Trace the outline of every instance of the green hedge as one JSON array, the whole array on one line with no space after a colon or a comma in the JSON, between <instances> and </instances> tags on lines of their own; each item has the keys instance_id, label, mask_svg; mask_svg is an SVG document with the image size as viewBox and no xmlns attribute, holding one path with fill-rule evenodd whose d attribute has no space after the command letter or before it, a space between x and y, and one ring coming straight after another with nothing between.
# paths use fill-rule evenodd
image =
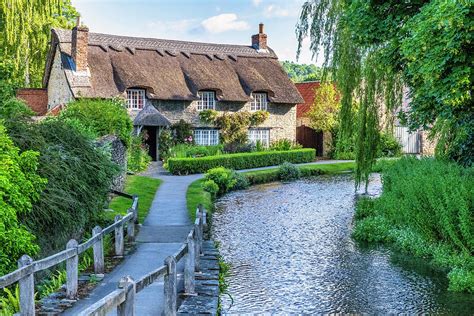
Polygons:
<instances>
[{"instance_id":1,"label":"green hedge","mask_svg":"<svg viewBox=\"0 0 474 316\"><path fill-rule=\"evenodd\" d=\"M211 156L198 158L172 158L168 159L168 168L171 173L182 175L187 174L204 173L210 169L217 167L223 167L237 170L279 165L284 162L301 163L311 162L315 160L315 149L297 149L299 150L281 151L275 151L231 154L215 156Z\"/></svg>"}]
</instances>

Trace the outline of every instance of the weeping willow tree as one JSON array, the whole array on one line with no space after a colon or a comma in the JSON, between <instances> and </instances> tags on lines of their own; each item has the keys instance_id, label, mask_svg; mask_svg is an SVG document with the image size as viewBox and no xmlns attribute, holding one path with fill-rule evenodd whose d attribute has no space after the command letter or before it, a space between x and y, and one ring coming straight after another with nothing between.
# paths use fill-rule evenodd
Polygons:
<instances>
[{"instance_id":1,"label":"weeping willow tree","mask_svg":"<svg viewBox=\"0 0 474 316\"><path fill-rule=\"evenodd\" d=\"M450 158L468 165L472 163L474 138L474 113L472 103L472 57L474 25L472 18L472 1L423 0L403 1L390 0L381 2L358 0L308 0L303 5L296 32L299 43L297 55L301 50L302 39L309 37L311 42L310 49L315 57L322 52L324 59L324 72L332 72L341 96L341 106L335 156L346 158L346 153L354 152L356 161L356 184L358 188L363 181L367 183L370 170L375 161L379 131L382 127L379 118L383 118L386 128L390 128L393 121L392 115L396 110L412 129L432 127L434 131L444 131L442 149ZM403 86L408 87L410 102L410 108L401 107Z\"/></svg>"},{"instance_id":2,"label":"weeping willow tree","mask_svg":"<svg viewBox=\"0 0 474 316\"><path fill-rule=\"evenodd\" d=\"M0 63L0 73L2 77L0 79L12 86L16 86L37 87L41 86L41 81L44 68L50 35L50 31L52 27L72 28L77 11L71 5L70 0L0 0L0 53L2 60Z\"/></svg>"}]
</instances>

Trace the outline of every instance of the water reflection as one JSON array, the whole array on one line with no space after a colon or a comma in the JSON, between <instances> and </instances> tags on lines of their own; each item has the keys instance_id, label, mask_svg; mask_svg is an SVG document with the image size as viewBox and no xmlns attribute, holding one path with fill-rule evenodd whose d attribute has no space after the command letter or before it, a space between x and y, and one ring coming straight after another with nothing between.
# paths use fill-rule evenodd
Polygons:
<instances>
[{"instance_id":1,"label":"water reflection","mask_svg":"<svg viewBox=\"0 0 474 316\"><path fill-rule=\"evenodd\" d=\"M350 175L321 177L284 184L276 183L258 186L245 191L228 194L217 203L217 210L213 220L213 237L221 243L220 251L225 260L232 265L229 281L229 292L233 299L233 306L227 295L222 297L224 309L228 313L360 313L376 314L401 313L470 314L474 309L474 300L472 295L453 294L446 291L447 281L445 277L428 269L424 263L398 255L394 256L389 250L381 247L366 247L357 244L350 238L354 203L354 183ZM380 189L380 180L375 178L370 187L370 194L376 194Z\"/></svg>"}]
</instances>

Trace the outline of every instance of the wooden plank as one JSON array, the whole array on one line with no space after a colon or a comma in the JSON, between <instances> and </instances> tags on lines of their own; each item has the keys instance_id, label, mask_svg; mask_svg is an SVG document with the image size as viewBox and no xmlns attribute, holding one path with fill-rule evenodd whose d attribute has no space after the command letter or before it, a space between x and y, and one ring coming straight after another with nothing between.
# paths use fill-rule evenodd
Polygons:
<instances>
[{"instance_id":1,"label":"wooden plank","mask_svg":"<svg viewBox=\"0 0 474 316\"><path fill-rule=\"evenodd\" d=\"M0 280L0 288L3 288L8 286L14 283L28 275L34 273L34 267L33 265L29 265L20 268L8 274L1 277Z\"/></svg>"},{"instance_id":2,"label":"wooden plank","mask_svg":"<svg viewBox=\"0 0 474 316\"><path fill-rule=\"evenodd\" d=\"M96 226L92 231L92 235L95 236L99 234L100 238L93 246L94 268L95 274L103 274L105 270L104 258L103 243L103 239L102 230L100 226Z\"/></svg>"},{"instance_id":3,"label":"wooden plank","mask_svg":"<svg viewBox=\"0 0 474 316\"><path fill-rule=\"evenodd\" d=\"M32 273L27 275L23 278L19 280L20 302L20 312L22 316L35 316L35 307L34 278L34 274ZM27 255L23 255L18 262L18 267L33 266L33 259Z\"/></svg>"},{"instance_id":4,"label":"wooden plank","mask_svg":"<svg viewBox=\"0 0 474 316\"><path fill-rule=\"evenodd\" d=\"M175 316L177 312L177 281L176 262L175 257L170 256L165 259L165 264L167 267L168 272L164 278L164 295L165 299L164 314L166 316Z\"/></svg>"},{"instance_id":5,"label":"wooden plank","mask_svg":"<svg viewBox=\"0 0 474 316\"><path fill-rule=\"evenodd\" d=\"M117 195L120 196L128 198L132 200L133 199L133 195L127 193L114 190L111 190L112 193Z\"/></svg>"},{"instance_id":6,"label":"wooden plank","mask_svg":"<svg viewBox=\"0 0 474 316\"><path fill-rule=\"evenodd\" d=\"M126 297L126 291L123 289L117 289L95 303L93 304L83 311L77 314L79 316L101 316L106 314L111 311L125 301Z\"/></svg>"},{"instance_id":7,"label":"wooden plank","mask_svg":"<svg viewBox=\"0 0 474 316\"><path fill-rule=\"evenodd\" d=\"M90 239L83 243L78 245L78 254L80 254L84 252L91 247L98 241L102 238L102 236L101 234L91 237Z\"/></svg>"},{"instance_id":8,"label":"wooden plank","mask_svg":"<svg viewBox=\"0 0 474 316\"><path fill-rule=\"evenodd\" d=\"M179 260L181 260L187 252L188 251L187 246L187 245L185 242L180 248L174 255L176 261L179 262Z\"/></svg>"},{"instance_id":9,"label":"wooden plank","mask_svg":"<svg viewBox=\"0 0 474 316\"><path fill-rule=\"evenodd\" d=\"M185 290L186 294L191 295L195 294L195 245L194 236L190 234L191 236L188 235L187 240L187 246L188 252L186 258L184 271L185 285Z\"/></svg>"},{"instance_id":10,"label":"wooden plank","mask_svg":"<svg viewBox=\"0 0 474 316\"><path fill-rule=\"evenodd\" d=\"M119 288L120 288L125 290L125 298L124 302L117 307L117 316L135 316L135 301L136 289L136 285L133 279L129 276L122 278L119 282Z\"/></svg>"},{"instance_id":11,"label":"wooden plank","mask_svg":"<svg viewBox=\"0 0 474 316\"><path fill-rule=\"evenodd\" d=\"M36 272L44 270L63 262L70 258L71 258L77 255L77 249L75 248L67 249L53 255L40 260L34 262L34 272Z\"/></svg>"},{"instance_id":12,"label":"wooden plank","mask_svg":"<svg viewBox=\"0 0 474 316\"><path fill-rule=\"evenodd\" d=\"M121 225L115 228L115 233L114 231L115 239L115 254L118 256L123 256L124 252L124 233L122 217L121 215L116 215L115 218L115 222L119 222L122 224Z\"/></svg>"},{"instance_id":13,"label":"wooden plank","mask_svg":"<svg viewBox=\"0 0 474 316\"><path fill-rule=\"evenodd\" d=\"M78 256L77 252L78 242L72 238L67 244L66 248L74 250L75 255L66 261L66 295L68 299L75 299L77 295L78 287Z\"/></svg>"},{"instance_id":14,"label":"wooden plank","mask_svg":"<svg viewBox=\"0 0 474 316\"><path fill-rule=\"evenodd\" d=\"M159 278L159 277L164 276L167 272L167 265L163 265L158 268L152 272L146 275L140 279L136 282L136 293L140 292L142 290Z\"/></svg>"}]
</instances>

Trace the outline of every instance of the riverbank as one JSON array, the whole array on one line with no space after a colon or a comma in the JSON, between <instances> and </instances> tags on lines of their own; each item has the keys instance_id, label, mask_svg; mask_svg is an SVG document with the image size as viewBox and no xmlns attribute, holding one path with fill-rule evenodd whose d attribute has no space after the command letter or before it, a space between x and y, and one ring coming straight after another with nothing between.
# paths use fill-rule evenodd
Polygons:
<instances>
[{"instance_id":1,"label":"riverbank","mask_svg":"<svg viewBox=\"0 0 474 316\"><path fill-rule=\"evenodd\" d=\"M357 240L372 243L381 243L392 246L406 253L429 260L433 266L446 272L450 282L449 287L450 291L474 293L474 169L462 167L453 163L449 163L432 159L424 159L404 158L384 171L384 180L383 193L379 198L371 199L363 198L357 203L355 219L356 223L353 235Z\"/></svg>"}]
</instances>

